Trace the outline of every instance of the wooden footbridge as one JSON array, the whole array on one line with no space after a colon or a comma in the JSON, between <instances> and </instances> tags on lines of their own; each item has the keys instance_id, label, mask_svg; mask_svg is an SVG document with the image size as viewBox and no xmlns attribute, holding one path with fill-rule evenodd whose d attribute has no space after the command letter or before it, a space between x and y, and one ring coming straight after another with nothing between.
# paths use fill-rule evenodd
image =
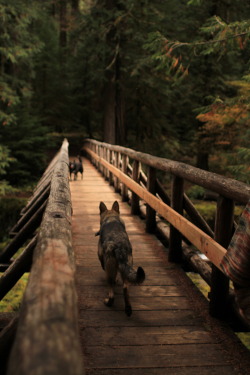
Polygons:
<instances>
[{"instance_id":1,"label":"wooden footbridge","mask_svg":"<svg viewBox=\"0 0 250 375\"><path fill-rule=\"evenodd\" d=\"M220 269L220 262L225 253L233 232L234 202L246 204L250 196L250 189L247 185L179 163L154 157L128 149L87 139L84 144L84 178L68 181L68 144L65 140L60 151L54 158L42 177L15 227L11 230L12 240L0 255L1 271L4 271L0 279L0 298L4 297L24 272L31 271L19 314L0 313L0 374L24 375L77 374L120 375L199 375L236 375L250 374L250 353L236 337L234 330L250 330L238 312L228 280ZM121 211L133 248L135 266L142 266L146 273L146 281L140 286L130 287L131 301L133 312L131 317L125 316L121 284L116 286L115 303L110 309L103 304L107 289L104 273L97 257L97 245L98 239L95 235L99 228L99 202L104 201L109 208L115 200L119 201ZM194 208L184 191L184 180L216 192L218 196L216 225L213 231ZM192 283L183 271L184 266L199 272L210 286L209 303ZM156 175L156 169L172 175L172 191L169 198ZM204 262L198 253L198 249L208 257ZM23 250L14 261L13 256L19 248ZM183 215L183 210L188 213L188 220Z\"/></svg>"}]
</instances>

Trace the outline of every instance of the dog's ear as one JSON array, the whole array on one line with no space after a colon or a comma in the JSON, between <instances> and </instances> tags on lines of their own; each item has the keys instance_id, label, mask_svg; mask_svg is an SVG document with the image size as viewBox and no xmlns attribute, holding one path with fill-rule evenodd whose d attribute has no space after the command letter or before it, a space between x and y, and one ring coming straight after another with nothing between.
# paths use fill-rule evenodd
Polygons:
<instances>
[{"instance_id":1,"label":"dog's ear","mask_svg":"<svg viewBox=\"0 0 250 375\"><path fill-rule=\"evenodd\" d=\"M107 209L106 205L102 202L101 201L99 207L100 211L100 215L101 214L107 210Z\"/></svg>"},{"instance_id":2,"label":"dog's ear","mask_svg":"<svg viewBox=\"0 0 250 375\"><path fill-rule=\"evenodd\" d=\"M119 214L120 213L119 210L119 204L116 200L113 204L112 209L113 210L117 212Z\"/></svg>"}]
</instances>

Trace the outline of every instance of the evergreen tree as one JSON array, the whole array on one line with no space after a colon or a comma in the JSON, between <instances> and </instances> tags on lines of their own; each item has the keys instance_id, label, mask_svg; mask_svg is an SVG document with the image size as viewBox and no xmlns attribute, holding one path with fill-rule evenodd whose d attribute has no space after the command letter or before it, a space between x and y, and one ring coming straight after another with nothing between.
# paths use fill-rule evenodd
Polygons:
<instances>
[{"instance_id":1,"label":"evergreen tree","mask_svg":"<svg viewBox=\"0 0 250 375\"><path fill-rule=\"evenodd\" d=\"M8 160L9 156L16 161L6 166L7 173L6 178L13 183L17 184L21 184L38 175L44 167L42 162L44 158L45 140L45 135L47 131L40 123L37 119L35 111L32 105L33 93L33 81L35 74L35 68L34 57L42 51L43 45L34 31L34 26L40 18L36 1L30 7L30 2L23 0L17 2L12 0L8 1L0 0L0 16L1 20L0 25L0 65L1 70L0 81L1 90L0 105L0 143L8 147L9 154L6 154L6 159L5 164ZM37 138L41 139L37 144Z\"/></svg>"}]
</instances>

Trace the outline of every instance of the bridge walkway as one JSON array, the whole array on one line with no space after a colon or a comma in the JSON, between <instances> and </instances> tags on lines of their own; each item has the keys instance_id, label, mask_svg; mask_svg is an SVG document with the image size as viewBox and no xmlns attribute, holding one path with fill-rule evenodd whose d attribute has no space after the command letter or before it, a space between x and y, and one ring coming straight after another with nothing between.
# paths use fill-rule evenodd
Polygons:
<instances>
[{"instance_id":1,"label":"bridge walkway","mask_svg":"<svg viewBox=\"0 0 250 375\"><path fill-rule=\"evenodd\" d=\"M207 303L178 266L167 261L166 249L154 235L146 233L143 220L130 214L130 208L127 203L121 202L121 198L88 160L84 159L84 178L70 182L73 210L72 224L73 228L73 246L76 257L76 271L79 308L79 321L82 349L86 374L103 375L164 375L221 375L246 374L247 370L240 355L242 348L234 334L207 314ZM107 292L107 287L104 272L101 268L97 255L97 247L98 239L95 235L99 228L99 204L101 200L110 208L115 199L119 201L121 214L133 247L134 265L144 267L146 279L142 286L131 286L130 291L133 313L131 317L127 317L124 312L122 289L121 285L116 286L115 304L112 308L106 307L103 302Z\"/></svg>"}]
</instances>

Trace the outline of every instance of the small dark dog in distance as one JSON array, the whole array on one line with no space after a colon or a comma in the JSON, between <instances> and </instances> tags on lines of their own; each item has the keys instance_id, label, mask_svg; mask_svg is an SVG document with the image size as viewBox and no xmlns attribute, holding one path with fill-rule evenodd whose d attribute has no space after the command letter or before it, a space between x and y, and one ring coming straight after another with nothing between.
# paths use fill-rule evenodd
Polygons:
<instances>
[{"instance_id":1,"label":"small dark dog in distance","mask_svg":"<svg viewBox=\"0 0 250 375\"><path fill-rule=\"evenodd\" d=\"M84 169L83 167L82 158L78 155L78 160L77 162L74 158L74 161L69 163L69 167L70 181L71 179L72 174L74 174L74 180L77 180L77 174L80 173L81 175L81 180L83 177L83 173Z\"/></svg>"},{"instance_id":2,"label":"small dark dog in distance","mask_svg":"<svg viewBox=\"0 0 250 375\"><path fill-rule=\"evenodd\" d=\"M98 255L102 268L105 270L109 289L108 295L103 302L108 306L112 306L114 301L114 287L117 275L119 273L123 282L123 293L125 305L125 312L129 317L132 313L132 309L129 298L128 288L129 284L137 285L142 283L145 278L145 274L143 268L139 267L136 271L133 267L132 247L127 234L123 220L120 218L119 205L117 201L115 201L111 210L108 210L105 204L101 201L99 206L100 212L100 230L95 234L100 236L98 246Z\"/></svg>"}]
</instances>

